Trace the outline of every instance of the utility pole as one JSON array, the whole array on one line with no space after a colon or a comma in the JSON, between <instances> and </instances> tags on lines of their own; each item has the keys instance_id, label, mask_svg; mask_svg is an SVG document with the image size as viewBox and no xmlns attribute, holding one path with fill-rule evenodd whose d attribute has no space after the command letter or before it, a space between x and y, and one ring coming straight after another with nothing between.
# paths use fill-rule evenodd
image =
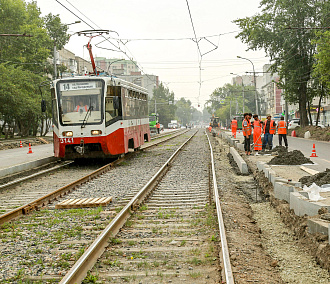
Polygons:
<instances>
[{"instance_id":1,"label":"utility pole","mask_svg":"<svg viewBox=\"0 0 330 284\"><path fill-rule=\"evenodd\" d=\"M253 82L254 80L255 96L256 110L256 114L259 115L258 99L256 84L256 74L253 62L249 59L241 57L242 56L237 56L237 58L248 60L252 65L253 69L253 78L254 76Z\"/></svg>"},{"instance_id":2,"label":"utility pole","mask_svg":"<svg viewBox=\"0 0 330 284\"><path fill-rule=\"evenodd\" d=\"M230 73L230 74L235 75L241 78L242 82L243 96L242 94L243 98L243 115L245 112L245 93L244 86L243 77L239 75L234 73Z\"/></svg>"},{"instance_id":3,"label":"utility pole","mask_svg":"<svg viewBox=\"0 0 330 284\"><path fill-rule=\"evenodd\" d=\"M54 39L54 81L57 77L57 73L56 58L56 51L57 53L56 46L56 42Z\"/></svg>"}]
</instances>

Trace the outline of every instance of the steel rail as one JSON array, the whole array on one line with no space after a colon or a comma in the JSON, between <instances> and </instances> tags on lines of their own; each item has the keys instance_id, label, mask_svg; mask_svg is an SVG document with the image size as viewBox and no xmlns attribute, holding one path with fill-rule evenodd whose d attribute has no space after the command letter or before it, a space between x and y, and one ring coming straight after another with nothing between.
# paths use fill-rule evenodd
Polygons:
<instances>
[{"instance_id":1,"label":"steel rail","mask_svg":"<svg viewBox=\"0 0 330 284\"><path fill-rule=\"evenodd\" d=\"M124 156L117 160L104 166L85 176L76 181L62 187L40 198L19 207L15 209L0 216L0 224L2 224L20 216L28 214L32 211L37 210L41 207L46 205L57 199L59 197L61 197L67 194L79 186L104 173L108 171L117 164L122 161L126 158L130 157L133 153L132 151ZM142 149L146 149L157 145L163 142L167 141L187 132L185 131L171 136L166 138L152 143L147 145L143 145Z\"/></svg>"},{"instance_id":2,"label":"steel rail","mask_svg":"<svg viewBox=\"0 0 330 284\"><path fill-rule=\"evenodd\" d=\"M234 284L234 278L232 272L232 270L228 248L226 236L224 223L221 209L220 200L219 196L218 191L216 176L214 162L214 156L212 146L209 137L205 131L205 135L207 136L211 153L211 162L212 174L213 184L214 200L215 200L218 219L219 230L220 234L221 242L222 253L222 257L224 265L224 270L226 281L225 283L230 284Z\"/></svg>"},{"instance_id":3,"label":"steel rail","mask_svg":"<svg viewBox=\"0 0 330 284\"><path fill-rule=\"evenodd\" d=\"M88 271L93 267L97 260L103 253L106 247L108 246L109 238L114 237L125 223L135 208L144 201L144 200L157 185L162 178L166 173L172 162L179 152L192 138L197 132L197 130L193 135L188 138L172 155L163 165L158 171L147 183L127 204L115 217L79 259L59 283L62 284L70 284L81 283L86 276Z\"/></svg>"},{"instance_id":4,"label":"steel rail","mask_svg":"<svg viewBox=\"0 0 330 284\"><path fill-rule=\"evenodd\" d=\"M38 176L43 175L61 168L65 166L69 165L73 163L73 161L69 161L65 162L61 165L55 166L51 168L35 173L25 177L14 180L5 184L0 185L0 191L5 188L7 188L11 186L16 185L16 184L30 179Z\"/></svg>"},{"instance_id":5,"label":"steel rail","mask_svg":"<svg viewBox=\"0 0 330 284\"><path fill-rule=\"evenodd\" d=\"M171 135L175 133L177 133L181 131L181 129L177 129L179 130L170 131L172 132L167 132L160 134L152 136L151 139L152 140L158 139L166 136Z\"/></svg>"}]
</instances>

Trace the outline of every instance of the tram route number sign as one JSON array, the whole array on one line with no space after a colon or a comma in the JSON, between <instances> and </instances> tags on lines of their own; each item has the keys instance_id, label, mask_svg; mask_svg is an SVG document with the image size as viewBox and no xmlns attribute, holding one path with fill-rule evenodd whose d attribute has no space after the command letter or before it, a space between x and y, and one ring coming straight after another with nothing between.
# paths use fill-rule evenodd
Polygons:
<instances>
[{"instance_id":1,"label":"tram route number sign","mask_svg":"<svg viewBox=\"0 0 330 284\"><path fill-rule=\"evenodd\" d=\"M62 144L67 143L65 144L70 144L74 143L74 139L72 138L60 138L60 143Z\"/></svg>"},{"instance_id":2,"label":"tram route number sign","mask_svg":"<svg viewBox=\"0 0 330 284\"><path fill-rule=\"evenodd\" d=\"M92 89L96 88L96 82L93 82L90 81L86 82L75 82L61 83L60 86L60 91L66 91L77 90L88 89Z\"/></svg>"}]
</instances>

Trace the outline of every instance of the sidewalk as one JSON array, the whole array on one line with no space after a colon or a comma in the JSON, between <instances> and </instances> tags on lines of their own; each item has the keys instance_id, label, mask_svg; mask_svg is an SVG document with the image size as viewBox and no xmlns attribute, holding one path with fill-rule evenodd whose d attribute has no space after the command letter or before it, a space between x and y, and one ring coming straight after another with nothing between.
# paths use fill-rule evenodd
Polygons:
<instances>
[{"instance_id":1,"label":"sidewalk","mask_svg":"<svg viewBox=\"0 0 330 284\"><path fill-rule=\"evenodd\" d=\"M31 147L33 153L28 155L29 148L27 147L4 150L0 150L0 177L4 177L4 176L16 173L21 171L30 169L52 161L56 160L53 153L53 144L49 144L45 145L40 145Z\"/></svg>"}]
</instances>

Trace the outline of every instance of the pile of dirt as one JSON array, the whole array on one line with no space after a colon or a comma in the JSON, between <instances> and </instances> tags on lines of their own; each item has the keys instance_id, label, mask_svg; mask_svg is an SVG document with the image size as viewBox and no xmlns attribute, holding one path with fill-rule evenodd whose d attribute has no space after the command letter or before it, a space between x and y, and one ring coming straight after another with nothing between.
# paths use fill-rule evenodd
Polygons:
<instances>
[{"instance_id":1,"label":"pile of dirt","mask_svg":"<svg viewBox=\"0 0 330 284\"><path fill-rule=\"evenodd\" d=\"M304 138L304 136L305 132L309 131L311 135L311 137L309 138L321 141L330 141L330 127L320 128L322 127L310 126L305 126L307 127L302 127L304 128L299 127L295 129L296 135L298 137L300 137ZM290 131L288 133L290 136L292 132Z\"/></svg>"},{"instance_id":2,"label":"pile of dirt","mask_svg":"<svg viewBox=\"0 0 330 284\"><path fill-rule=\"evenodd\" d=\"M288 152L287 148L283 146L277 146L270 151L272 152L276 152L280 154L280 155L285 154Z\"/></svg>"},{"instance_id":3,"label":"pile of dirt","mask_svg":"<svg viewBox=\"0 0 330 284\"><path fill-rule=\"evenodd\" d=\"M305 157L301 151L297 150L294 150L290 152L288 151L280 151L278 152L278 156L276 156L268 162L270 163L268 164L277 165L299 165L307 163L313 164L313 163L310 159Z\"/></svg>"},{"instance_id":4,"label":"pile of dirt","mask_svg":"<svg viewBox=\"0 0 330 284\"><path fill-rule=\"evenodd\" d=\"M299 179L299 183L300 182L304 185L309 186L313 183L318 184L316 185L321 186L325 184L330 184L330 169L327 168L324 172L321 172L317 174L310 176L305 176Z\"/></svg>"}]
</instances>

